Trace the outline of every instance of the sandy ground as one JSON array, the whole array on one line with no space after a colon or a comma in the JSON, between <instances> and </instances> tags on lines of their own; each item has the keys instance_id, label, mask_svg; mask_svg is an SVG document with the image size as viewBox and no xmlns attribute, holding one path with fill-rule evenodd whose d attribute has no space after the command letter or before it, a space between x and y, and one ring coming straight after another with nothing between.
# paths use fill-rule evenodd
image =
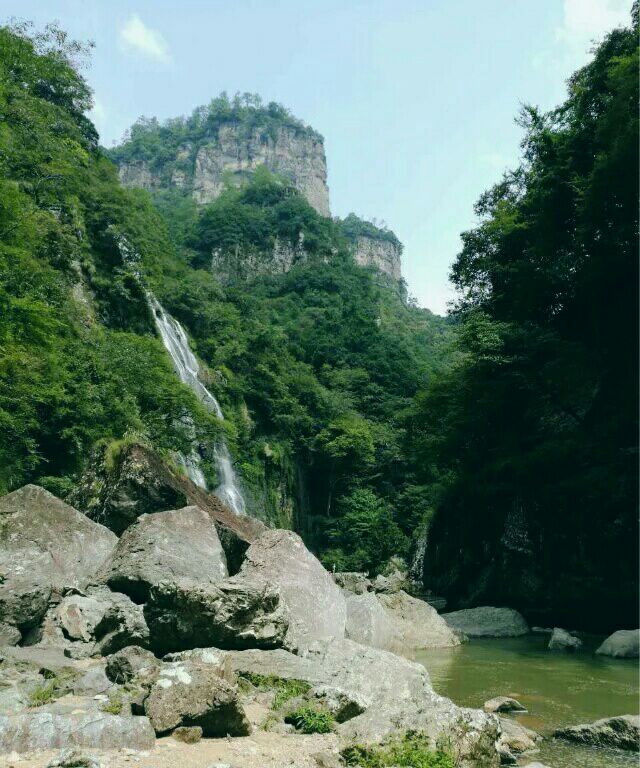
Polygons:
<instances>
[{"instance_id":1,"label":"sandy ground","mask_svg":"<svg viewBox=\"0 0 640 768\"><path fill-rule=\"evenodd\" d=\"M218 768L217 764L231 768L322 768L331 764L315 757L320 753L337 754L337 739L334 734L322 735L306 735L265 731L260 728L269 712L268 708L254 703L244 707L253 728L251 736L219 739L203 739L195 745L184 744L170 737L158 739L155 748L150 752L119 751L79 750L100 760L104 768L189 768ZM59 755L61 750L50 750L18 755L0 756L0 768L45 768L51 760Z\"/></svg>"}]
</instances>

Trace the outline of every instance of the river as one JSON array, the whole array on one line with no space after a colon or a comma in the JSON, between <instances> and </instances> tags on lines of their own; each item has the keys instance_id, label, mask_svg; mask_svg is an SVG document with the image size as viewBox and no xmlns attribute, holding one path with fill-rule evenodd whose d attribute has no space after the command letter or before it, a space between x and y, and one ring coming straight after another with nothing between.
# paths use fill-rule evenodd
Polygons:
<instances>
[{"instance_id":1,"label":"river","mask_svg":"<svg viewBox=\"0 0 640 768\"><path fill-rule=\"evenodd\" d=\"M555 728L592 721L613 715L638 713L640 691L637 660L617 660L594 655L593 651L604 638L588 637L582 650L574 654L547 651L548 635L533 634L520 638L498 639L476 639L456 648L419 652L416 657L429 671L434 689L460 705L482 708L483 702L497 695L506 695L518 699L529 712L517 717L520 722L546 737L540 746L540 752L528 757L521 763L539 761L555 768L612 768L638 766L638 757L630 753L594 749L570 744L549 738Z\"/></svg>"}]
</instances>

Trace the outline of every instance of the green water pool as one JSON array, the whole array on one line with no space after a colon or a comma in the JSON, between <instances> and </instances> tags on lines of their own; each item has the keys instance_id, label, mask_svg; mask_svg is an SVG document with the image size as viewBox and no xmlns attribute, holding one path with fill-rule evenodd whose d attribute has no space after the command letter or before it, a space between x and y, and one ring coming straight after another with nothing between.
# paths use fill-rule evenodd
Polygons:
<instances>
[{"instance_id":1,"label":"green water pool","mask_svg":"<svg viewBox=\"0 0 640 768\"><path fill-rule=\"evenodd\" d=\"M518 720L545 737L536 755L528 756L523 762L541 761L555 768L613 768L639 765L638 756L628 753L590 749L551 739L554 728L586 722L613 715L638 713L640 691L637 660L616 660L594 655L594 651L603 638L586 636L584 648L575 654L547 651L548 635L532 634L521 638L495 639L477 639L456 648L419 652L415 658L428 669L435 690L460 705L479 707L487 700L498 695L513 696L528 709L528 713L518 716Z\"/></svg>"}]
</instances>

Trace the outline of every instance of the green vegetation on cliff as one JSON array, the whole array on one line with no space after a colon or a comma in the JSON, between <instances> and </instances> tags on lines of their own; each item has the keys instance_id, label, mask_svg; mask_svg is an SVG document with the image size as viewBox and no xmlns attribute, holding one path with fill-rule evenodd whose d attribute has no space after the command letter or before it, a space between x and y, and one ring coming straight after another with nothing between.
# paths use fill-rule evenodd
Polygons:
<instances>
[{"instance_id":1,"label":"green vegetation on cliff","mask_svg":"<svg viewBox=\"0 0 640 768\"><path fill-rule=\"evenodd\" d=\"M592 61L570 79L568 101L546 115L528 106L522 113L524 161L481 197L476 208L481 223L463 236L463 248L453 267L452 278L461 295L457 310L462 358L418 398L407 427L420 480L434 489L436 511L426 560L428 584L463 603L509 605L523 609L531 616L578 625L637 626L638 350L638 36L636 4L634 28L614 30L596 50Z\"/></svg>"}]
</instances>

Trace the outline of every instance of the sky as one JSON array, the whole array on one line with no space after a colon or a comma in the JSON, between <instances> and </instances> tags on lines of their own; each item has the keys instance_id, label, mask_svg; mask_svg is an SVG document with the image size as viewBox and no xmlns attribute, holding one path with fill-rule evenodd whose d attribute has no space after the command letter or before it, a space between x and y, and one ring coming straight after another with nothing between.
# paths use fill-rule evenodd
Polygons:
<instances>
[{"instance_id":1,"label":"sky","mask_svg":"<svg viewBox=\"0 0 640 768\"><path fill-rule=\"evenodd\" d=\"M33 21L38 29L54 19L75 38L96 43L85 74L94 91L93 118L105 146L111 146L140 115L166 118L187 114L221 92L258 92L265 101L278 101L325 136L332 215L353 213L387 224L404 243L403 274L417 303L443 314L454 295L447 276L460 247L460 233L474 225L473 205L482 192L518 163L522 130L513 122L523 102L549 109L564 100L567 76L588 60L590 47L612 27L628 24L631 0L323 0L107 0L0 0L0 22L14 17Z\"/></svg>"}]
</instances>

